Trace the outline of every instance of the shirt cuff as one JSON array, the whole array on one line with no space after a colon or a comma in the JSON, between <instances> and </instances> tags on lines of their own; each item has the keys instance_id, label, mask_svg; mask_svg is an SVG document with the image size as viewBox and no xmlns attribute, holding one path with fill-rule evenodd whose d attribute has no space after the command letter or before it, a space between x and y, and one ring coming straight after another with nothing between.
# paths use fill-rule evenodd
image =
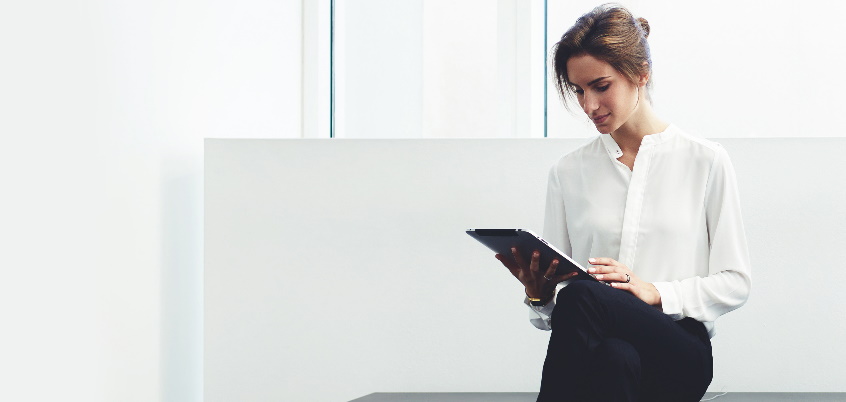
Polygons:
<instances>
[{"instance_id":1,"label":"shirt cuff","mask_svg":"<svg viewBox=\"0 0 846 402\"><path fill-rule=\"evenodd\" d=\"M653 284L660 294L661 300L661 304L663 312L675 320L679 320L683 318L681 301L672 283L670 282L654 282Z\"/></svg>"},{"instance_id":2,"label":"shirt cuff","mask_svg":"<svg viewBox=\"0 0 846 402\"><path fill-rule=\"evenodd\" d=\"M531 309L537 312L546 316L551 316L553 310L555 306L555 295L546 305L542 306L533 306L529 300L528 297L524 297L524 303Z\"/></svg>"}]
</instances>

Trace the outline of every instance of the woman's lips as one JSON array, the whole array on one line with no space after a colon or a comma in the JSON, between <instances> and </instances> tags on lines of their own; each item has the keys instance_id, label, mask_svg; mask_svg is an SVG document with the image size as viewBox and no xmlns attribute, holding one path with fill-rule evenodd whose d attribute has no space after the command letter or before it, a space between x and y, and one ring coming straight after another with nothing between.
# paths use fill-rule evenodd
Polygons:
<instances>
[{"instance_id":1,"label":"woman's lips","mask_svg":"<svg viewBox=\"0 0 846 402\"><path fill-rule=\"evenodd\" d=\"M594 123L597 124L601 124L606 121L609 116L610 116L610 113L605 115L593 118Z\"/></svg>"}]
</instances>

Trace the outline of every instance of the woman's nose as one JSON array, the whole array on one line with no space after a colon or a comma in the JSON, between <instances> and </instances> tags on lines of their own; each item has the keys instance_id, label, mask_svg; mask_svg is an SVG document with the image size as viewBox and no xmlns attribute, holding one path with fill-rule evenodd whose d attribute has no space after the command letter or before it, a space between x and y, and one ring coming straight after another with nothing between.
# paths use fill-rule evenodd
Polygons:
<instances>
[{"instance_id":1,"label":"woman's nose","mask_svg":"<svg viewBox=\"0 0 846 402\"><path fill-rule=\"evenodd\" d=\"M590 94L586 92L584 95L583 108L584 112L590 117L592 111L598 109L598 99Z\"/></svg>"}]
</instances>

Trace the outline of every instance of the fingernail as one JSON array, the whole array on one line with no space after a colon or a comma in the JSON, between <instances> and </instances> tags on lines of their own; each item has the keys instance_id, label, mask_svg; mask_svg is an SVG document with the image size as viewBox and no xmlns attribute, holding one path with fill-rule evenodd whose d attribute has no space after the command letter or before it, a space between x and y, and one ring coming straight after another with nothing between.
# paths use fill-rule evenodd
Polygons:
<instances>
[{"instance_id":1,"label":"fingernail","mask_svg":"<svg viewBox=\"0 0 846 402\"><path fill-rule=\"evenodd\" d=\"M592 263L594 263L596 261L595 258L589 258L589 262Z\"/></svg>"},{"instance_id":2,"label":"fingernail","mask_svg":"<svg viewBox=\"0 0 846 402\"><path fill-rule=\"evenodd\" d=\"M537 253L533 253L533 257L539 257L539 254Z\"/></svg>"},{"instance_id":3,"label":"fingernail","mask_svg":"<svg viewBox=\"0 0 846 402\"><path fill-rule=\"evenodd\" d=\"M603 277L603 275L596 275L595 277L597 280L601 280Z\"/></svg>"},{"instance_id":4,"label":"fingernail","mask_svg":"<svg viewBox=\"0 0 846 402\"><path fill-rule=\"evenodd\" d=\"M594 268L590 268L589 267L588 272L592 273L596 271L596 269Z\"/></svg>"}]
</instances>

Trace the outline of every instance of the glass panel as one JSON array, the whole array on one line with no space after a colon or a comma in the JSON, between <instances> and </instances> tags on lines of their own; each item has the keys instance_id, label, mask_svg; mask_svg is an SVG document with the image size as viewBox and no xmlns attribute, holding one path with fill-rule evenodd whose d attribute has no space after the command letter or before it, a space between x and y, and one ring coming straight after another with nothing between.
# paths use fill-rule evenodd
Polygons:
<instances>
[{"instance_id":1,"label":"glass panel","mask_svg":"<svg viewBox=\"0 0 846 402\"><path fill-rule=\"evenodd\" d=\"M543 0L335 0L334 58L335 89L334 94L334 131L337 138L392 138L543 137L543 69L544 63Z\"/></svg>"},{"instance_id":2,"label":"glass panel","mask_svg":"<svg viewBox=\"0 0 846 402\"><path fill-rule=\"evenodd\" d=\"M598 134L592 123L581 110L578 105L571 106L572 112L568 112L565 108L562 101L555 88L551 49L558 42L565 31L572 26L580 16L596 7L599 3L594 0L548 0L547 25L547 47L550 51L549 56L547 87L547 137L554 138L575 138L590 137Z\"/></svg>"},{"instance_id":3,"label":"glass panel","mask_svg":"<svg viewBox=\"0 0 846 402\"><path fill-rule=\"evenodd\" d=\"M846 3L817 0L789 3L717 0L706 4L662 1L635 1L624 3L635 16L647 18L651 27L649 41L653 60L654 108L660 117L676 124L689 132L708 138L733 137L815 137L844 136L843 131L832 129L831 118L840 115L843 103L840 98L846 91L846 80L825 79L846 62L846 47L838 43L843 32L841 17L846 11ZM551 74L548 83L548 137L589 137L597 134L593 126L577 106L572 116L560 105ZM601 2L578 0L548 0L548 41L550 49L577 19ZM818 85L814 79L823 79Z\"/></svg>"}]
</instances>

